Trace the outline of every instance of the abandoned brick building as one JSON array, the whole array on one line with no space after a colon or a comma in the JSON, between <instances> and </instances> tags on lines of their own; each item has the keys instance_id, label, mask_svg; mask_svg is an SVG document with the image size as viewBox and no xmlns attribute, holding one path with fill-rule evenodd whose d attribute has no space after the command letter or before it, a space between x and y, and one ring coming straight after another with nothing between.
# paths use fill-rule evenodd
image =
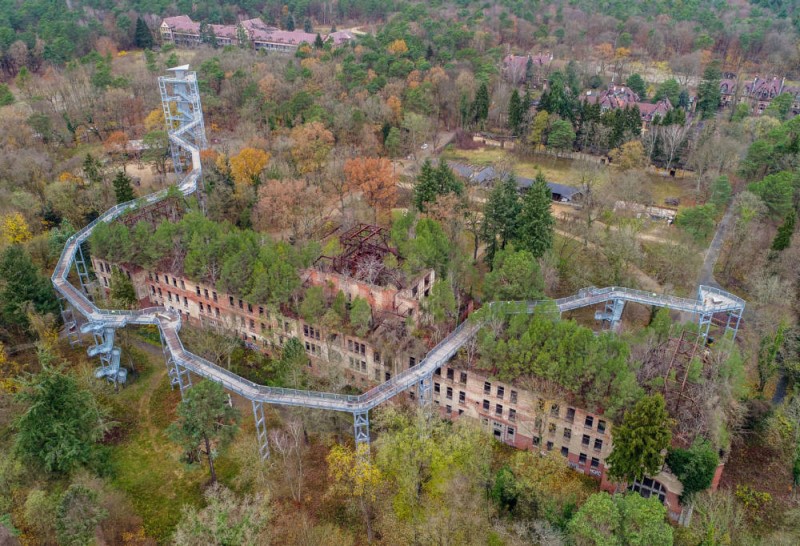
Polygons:
<instances>
[{"instance_id":1,"label":"abandoned brick building","mask_svg":"<svg viewBox=\"0 0 800 546\"><path fill-rule=\"evenodd\" d=\"M363 391L388 380L401 371L419 363L430 347L407 332L407 323L418 319L435 280L435 271L429 270L413 276L392 265L399 257L390 244L386 229L360 223L347 230L337 230L329 237L337 237L340 251L333 256L322 256L300 275L306 287L319 286L333 294L341 290L348 299L364 298L373 310L372 332L363 336L325 329L321 324L307 321L293 313L257 305L182 275L113 264L93 256L92 264L101 288L110 288L112 270L118 266L131 280L141 307L162 306L175 310L190 324L212 326L237 335L256 351L277 348L294 336L304 344L312 373L331 376L332 366L338 367L340 380ZM602 488L613 492L616 486L607 478L606 460L612 449L612 421L605 416L577 406L565 396L547 395L533 387L498 381L487 372L464 366L457 357L434 375L433 399L443 417L455 420L464 417L476 420L496 439L517 448L559 453L571 468L599 480ZM629 486L647 496L654 495L664 502L672 519L683 522L687 514L678 500L683 488L679 480L666 470ZM688 363L695 355L697 345L690 351L683 339L673 349L666 345L648 369L653 376L678 377L688 372ZM159 210L151 210L124 220L128 223L178 214L167 200ZM698 397L690 392L675 391L675 382L665 381L665 396L674 403ZM719 467L712 487L718 484L723 466ZM693 410L688 402L683 412Z\"/></svg>"}]
</instances>

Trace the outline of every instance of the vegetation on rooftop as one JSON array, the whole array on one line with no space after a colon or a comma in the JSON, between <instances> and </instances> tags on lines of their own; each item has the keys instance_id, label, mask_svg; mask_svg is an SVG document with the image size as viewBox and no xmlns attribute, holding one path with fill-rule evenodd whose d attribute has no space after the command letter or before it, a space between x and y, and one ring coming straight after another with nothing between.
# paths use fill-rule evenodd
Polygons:
<instances>
[{"instance_id":1,"label":"vegetation on rooftop","mask_svg":"<svg viewBox=\"0 0 800 546\"><path fill-rule=\"evenodd\" d=\"M627 343L611 332L598 335L573 320L560 320L557 311L553 313L545 306L531 315L517 314L507 318L491 319L478 335L480 357L475 365L503 381L512 382L534 377L551 382L573 396L576 404L608 415L612 418L639 398L643 392L636 380L636 366L629 360L630 352Z\"/></svg>"}]
</instances>

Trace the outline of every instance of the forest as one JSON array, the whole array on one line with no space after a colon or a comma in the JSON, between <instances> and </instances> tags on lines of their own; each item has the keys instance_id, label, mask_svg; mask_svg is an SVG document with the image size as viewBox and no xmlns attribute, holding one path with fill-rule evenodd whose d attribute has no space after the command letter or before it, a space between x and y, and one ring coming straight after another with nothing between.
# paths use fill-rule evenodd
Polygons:
<instances>
[{"instance_id":1,"label":"forest","mask_svg":"<svg viewBox=\"0 0 800 546\"><path fill-rule=\"evenodd\" d=\"M0 542L12 544L579 544L796 544L800 539L800 321L800 227L800 11L793 1L458 0L212 1L0 0ZM85 247L87 254L114 265L109 291L96 281L91 297L109 309L149 307L122 269L180 276L284 317L367 343L387 359L411 346L421 357L464 320L483 321L479 334L452 359L452 370L537 396L538 442L519 450L476 419L423 409L405 397L371 412L371 445L355 444L351 415L265 405L271 457L260 462L250 403L199 377L184 395L171 385L157 329L146 327L119 328L116 339L129 380L124 386L95 378L97 360L68 342L62 307L49 278L67 239L110 207L166 188L177 216L153 221L99 223ZM717 286L747 300L735 342L719 323L678 371L669 355L702 329L681 313L628 304L615 331L589 310L558 315L545 305L532 314L492 315L488 302L557 299L590 287L621 286L694 299L699 285ZM360 394L368 388L315 358L301 336L261 352L233 329L210 329L187 319L180 333L188 347L229 371L270 386ZM436 279L414 318L400 317L398 329L369 301L307 280L319 259L344 252L335 235L360 224L382 227L391 252L354 276L375 281L374 271L389 271L400 285L433 271ZM174 188L177 180L156 78L182 63L197 71L208 145L202 152L202 189L188 198ZM267 25L324 34L346 28L357 36L346 44L302 43L290 55L208 43L189 49L161 40L161 18L184 14L209 26L259 17ZM601 481L543 447L556 429L551 403L580 408L607 421L613 443ZM632 490L664 470L674 477L690 519L676 523L672 505ZM574 190L571 198L556 197L554 187Z\"/></svg>"}]
</instances>

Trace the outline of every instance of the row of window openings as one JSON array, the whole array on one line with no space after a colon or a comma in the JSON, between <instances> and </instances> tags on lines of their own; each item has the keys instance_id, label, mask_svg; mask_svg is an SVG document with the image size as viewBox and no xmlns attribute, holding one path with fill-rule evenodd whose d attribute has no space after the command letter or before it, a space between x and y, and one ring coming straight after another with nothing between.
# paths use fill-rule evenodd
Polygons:
<instances>
[{"instance_id":1,"label":"row of window openings","mask_svg":"<svg viewBox=\"0 0 800 546\"><path fill-rule=\"evenodd\" d=\"M508 413L508 421L516 421L516 410L512 408L509 408ZM495 404L495 416L502 416L504 411L504 407L500 404ZM489 400L483 399L483 410L490 411L491 404Z\"/></svg>"},{"instance_id":2,"label":"row of window openings","mask_svg":"<svg viewBox=\"0 0 800 546\"><path fill-rule=\"evenodd\" d=\"M576 408L568 407L565 417L565 420L571 423L575 421ZM552 404L550 408L550 413L551 417L560 418L560 408L559 404ZM590 415L586 415L584 421L584 428L591 429L594 427L594 416ZM600 418L597 423L597 431L601 434L605 433L606 427L606 422ZM538 407L539 411L545 411L545 401L540 399L538 402Z\"/></svg>"},{"instance_id":3,"label":"row of window openings","mask_svg":"<svg viewBox=\"0 0 800 546\"><path fill-rule=\"evenodd\" d=\"M579 464L584 465L588 459L588 455L584 453L579 453ZM593 468L598 468L600 464L600 460L596 457L592 457L590 466ZM562 446L560 450L561 455L567 458L569 454L569 450L567 446ZM546 451L552 451L554 447L554 443L551 441L546 442ZM539 443L539 438L534 436L533 441L533 445L538 447Z\"/></svg>"},{"instance_id":4,"label":"row of window openings","mask_svg":"<svg viewBox=\"0 0 800 546\"><path fill-rule=\"evenodd\" d=\"M450 368L446 368L446 378L449 380L454 381L454 369ZM459 379L459 383L463 384L467 384L467 372L461 371ZM441 368L437 368L435 372L436 375L441 376L442 372Z\"/></svg>"},{"instance_id":5,"label":"row of window openings","mask_svg":"<svg viewBox=\"0 0 800 546\"><path fill-rule=\"evenodd\" d=\"M451 405L446 405L445 408L446 414L451 415L453 411L453 409ZM463 414L464 410L459 408L457 413L459 416ZM437 400L434 401L436 405L440 405L439 401Z\"/></svg>"},{"instance_id":6,"label":"row of window openings","mask_svg":"<svg viewBox=\"0 0 800 546\"><path fill-rule=\"evenodd\" d=\"M204 297L207 299L213 299L214 303L218 301L218 295L216 291L210 291L206 288L201 290L201 286L196 286L195 289L197 297ZM229 303L231 307L235 307L236 301L233 296L229 296ZM238 305L240 309L244 310L244 301L240 298L238 301ZM248 312L253 313L253 306L251 303L247 303L247 308ZM177 278L173 277L172 282L173 286L177 288L178 284ZM259 315L264 315L265 311L263 306L259 306ZM181 279L180 281L181 289L185 291L185 282ZM166 284L170 284L168 275L164 275ZM155 274L155 282L160 283L159 275ZM150 273L150 280L154 279Z\"/></svg>"},{"instance_id":7,"label":"row of window openings","mask_svg":"<svg viewBox=\"0 0 800 546\"><path fill-rule=\"evenodd\" d=\"M505 387L501 386L496 386L496 397L503 400L505 393ZM517 403L518 398L518 394L516 390L510 390L510 403ZM491 394L492 386L490 382L484 382L484 394Z\"/></svg>"}]
</instances>

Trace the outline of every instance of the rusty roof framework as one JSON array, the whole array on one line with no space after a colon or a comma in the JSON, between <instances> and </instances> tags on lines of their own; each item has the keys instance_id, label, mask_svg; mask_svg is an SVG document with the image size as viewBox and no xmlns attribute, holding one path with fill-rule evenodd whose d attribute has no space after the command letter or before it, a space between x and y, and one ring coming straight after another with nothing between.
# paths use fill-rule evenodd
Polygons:
<instances>
[{"instance_id":1,"label":"rusty roof framework","mask_svg":"<svg viewBox=\"0 0 800 546\"><path fill-rule=\"evenodd\" d=\"M662 391L669 413L676 421L674 439L681 445L690 445L696 436L705 432L709 424L705 419L706 405L714 395L707 390L710 368L708 363L710 352L705 346L705 338L700 334L684 330L679 337L672 338L651 350L642 366L638 379L641 385L651 384L651 392Z\"/></svg>"},{"instance_id":2,"label":"rusty roof framework","mask_svg":"<svg viewBox=\"0 0 800 546\"><path fill-rule=\"evenodd\" d=\"M339 237L339 241L343 248L342 252L336 256L321 256L316 260L315 265L324 270L331 269L337 273L373 284L380 285L394 284L400 289L405 288L405 283L402 274L397 270L386 266L384 258L390 254L396 257L398 261L402 260L396 249L391 246L389 240L389 232L384 228L372 224L359 223L342 233Z\"/></svg>"}]
</instances>

